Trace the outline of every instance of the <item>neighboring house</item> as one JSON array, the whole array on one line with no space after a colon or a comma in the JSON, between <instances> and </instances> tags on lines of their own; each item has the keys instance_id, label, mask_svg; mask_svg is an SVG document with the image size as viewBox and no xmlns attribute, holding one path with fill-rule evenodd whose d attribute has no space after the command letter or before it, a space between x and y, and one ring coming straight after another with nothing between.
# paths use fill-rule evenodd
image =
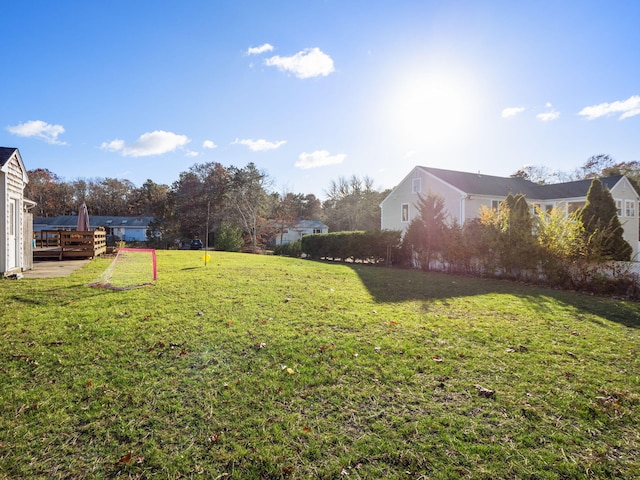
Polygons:
<instances>
[{"instance_id":1,"label":"neighboring house","mask_svg":"<svg viewBox=\"0 0 640 480\"><path fill-rule=\"evenodd\" d=\"M142 216L135 217L115 216L91 216L90 213L89 218L90 231L100 227L104 227L108 236L113 235L126 242L141 241L147 241L146 233L154 217ZM45 230L76 230L78 215L71 215L69 216L45 217L37 217L34 221L34 230L38 231Z\"/></svg>"},{"instance_id":2,"label":"neighboring house","mask_svg":"<svg viewBox=\"0 0 640 480\"><path fill-rule=\"evenodd\" d=\"M328 233L328 226L320 221L312 220L301 220L293 226L287 227L282 230L281 234L276 236L275 243L277 245L282 245L294 242L301 239L304 235Z\"/></svg>"},{"instance_id":3,"label":"neighboring house","mask_svg":"<svg viewBox=\"0 0 640 480\"><path fill-rule=\"evenodd\" d=\"M24 190L28 182L27 171L23 163L19 150L15 148L0 147L0 210L1 214L0 219L0 275L12 275L32 268L32 216L28 211L35 206L34 202L24 198Z\"/></svg>"},{"instance_id":4,"label":"neighboring house","mask_svg":"<svg viewBox=\"0 0 640 480\"><path fill-rule=\"evenodd\" d=\"M524 194L529 204L549 209L562 204L570 213L584 206L591 181L587 180L545 185L540 185L521 178L502 177L417 166L391 192L380 204L382 229L406 231L410 222L417 214L418 195L426 196L430 192L441 196L451 221L456 221L462 225L466 221L477 217L481 206L495 208L510 194ZM632 258L636 259L639 249L639 222L638 203L640 197L626 177L619 175L600 179L604 187L609 190L616 203L620 221L624 229L624 237L633 248Z\"/></svg>"}]
</instances>

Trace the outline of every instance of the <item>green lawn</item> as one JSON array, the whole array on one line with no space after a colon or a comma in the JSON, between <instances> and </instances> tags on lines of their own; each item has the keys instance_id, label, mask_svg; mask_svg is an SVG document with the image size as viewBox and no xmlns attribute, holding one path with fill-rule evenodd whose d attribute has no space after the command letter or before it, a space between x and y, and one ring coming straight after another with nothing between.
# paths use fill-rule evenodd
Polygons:
<instances>
[{"instance_id":1,"label":"green lawn","mask_svg":"<svg viewBox=\"0 0 640 480\"><path fill-rule=\"evenodd\" d=\"M516 478L638 478L640 449L640 304L496 281L376 267L321 263L289 258L215 252L205 267L201 252L158 251L158 284L134 290L116 291L86 287L110 262L99 258L68 278L0 282L0 479L43 478L353 478Z\"/></svg>"}]
</instances>

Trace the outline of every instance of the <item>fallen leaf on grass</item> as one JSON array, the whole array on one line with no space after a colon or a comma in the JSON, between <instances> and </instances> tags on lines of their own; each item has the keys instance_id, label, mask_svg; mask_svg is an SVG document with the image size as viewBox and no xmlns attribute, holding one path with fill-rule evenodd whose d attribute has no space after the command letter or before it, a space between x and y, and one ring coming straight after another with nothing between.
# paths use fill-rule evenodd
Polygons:
<instances>
[{"instance_id":1,"label":"fallen leaf on grass","mask_svg":"<svg viewBox=\"0 0 640 480\"><path fill-rule=\"evenodd\" d=\"M438 356L435 356L434 355L433 360L438 363L442 363L443 361L443 359L442 358Z\"/></svg>"},{"instance_id":2,"label":"fallen leaf on grass","mask_svg":"<svg viewBox=\"0 0 640 480\"><path fill-rule=\"evenodd\" d=\"M134 462L138 464L140 464L144 462L144 457L142 456L137 455L133 456L132 452L128 452L128 453L121 457L116 463L121 463L128 464Z\"/></svg>"},{"instance_id":3,"label":"fallen leaf on grass","mask_svg":"<svg viewBox=\"0 0 640 480\"><path fill-rule=\"evenodd\" d=\"M130 463L132 460L132 454L133 453L129 452L128 453L121 457L118 461L118 463Z\"/></svg>"},{"instance_id":4,"label":"fallen leaf on grass","mask_svg":"<svg viewBox=\"0 0 640 480\"><path fill-rule=\"evenodd\" d=\"M214 434L210 436L209 437L208 439L210 444L212 445L217 443L220 437L220 434Z\"/></svg>"}]
</instances>

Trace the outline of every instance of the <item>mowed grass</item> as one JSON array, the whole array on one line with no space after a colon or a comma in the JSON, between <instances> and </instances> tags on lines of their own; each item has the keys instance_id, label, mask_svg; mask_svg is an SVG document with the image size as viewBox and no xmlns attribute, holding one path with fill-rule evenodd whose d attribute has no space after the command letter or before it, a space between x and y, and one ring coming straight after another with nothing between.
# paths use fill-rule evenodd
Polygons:
<instances>
[{"instance_id":1,"label":"mowed grass","mask_svg":"<svg viewBox=\"0 0 640 480\"><path fill-rule=\"evenodd\" d=\"M216 478L220 479L301 478L538 478L638 478L640 403L640 304L525 286L512 283L358 265L329 264L288 258L215 252L205 267L201 252L158 251L159 280L155 286L122 292L85 287L111 262L99 258L68 278L0 282L0 478Z\"/></svg>"}]
</instances>

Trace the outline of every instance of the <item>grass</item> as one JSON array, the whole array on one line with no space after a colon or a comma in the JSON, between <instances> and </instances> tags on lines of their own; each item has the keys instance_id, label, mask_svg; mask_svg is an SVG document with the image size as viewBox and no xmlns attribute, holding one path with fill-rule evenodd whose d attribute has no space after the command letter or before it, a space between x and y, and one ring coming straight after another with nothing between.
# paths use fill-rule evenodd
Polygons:
<instances>
[{"instance_id":1,"label":"grass","mask_svg":"<svg viewBox=\"0 0 640 480\"><path fill-rule=\"evenodd\" d=\"M400 478L638 478L640 449L639 304L495 281L365 266L328 264L287 258L215 252L206 267L199 252L159 251L159 280L155 286L126 291L85 288L110 262L99 258L68 278L0 282L0 479L40 478Z\"/></svg>"}]
</instances>

